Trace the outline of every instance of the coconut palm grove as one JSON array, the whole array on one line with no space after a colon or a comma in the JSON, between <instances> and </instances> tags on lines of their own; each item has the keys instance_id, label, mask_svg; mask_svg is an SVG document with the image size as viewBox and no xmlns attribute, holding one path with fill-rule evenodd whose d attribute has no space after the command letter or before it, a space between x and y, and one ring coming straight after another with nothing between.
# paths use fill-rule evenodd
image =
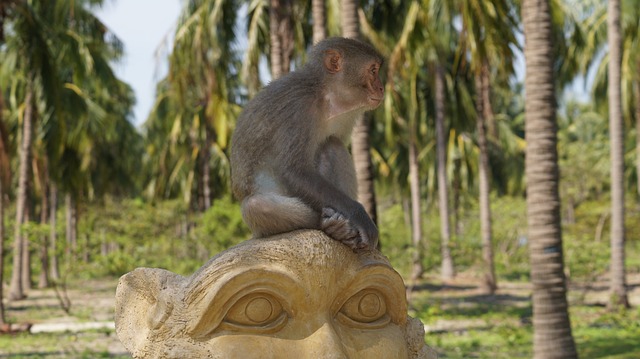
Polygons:
<instances>
[{"instance_id":1,"label":"coconut palm grove","mask_svg":"<svg viewBox=\"0 0 640 359\"><path fill-rule=\"evenodd\" d=\"M157 59L148 65L167 67L156 81L153 107L135 123L133 111L138 93L115 73L130 49L96 14L101 8L123 0L0 0L0 347L0 358L131 358L116 338L113 327L113 299L118 278L138 267L157 267L188 276L214 255L251 237L230 187L230 138L243 107L270 81L302 67L313 44L334 35L355 38L372 45L385 59L380 74L386 94L380 106L357 121L349 145L356 169L358 199L380 230L381 251L405 280L409 314L425 323L425 342L443 358L640 358L640 4L633 0L182 0L166 41L158 44ZM45 324L62 324L85 328L45 329ZM155 16L152 8L140 18Z\"/></svg>"}]
</instances>

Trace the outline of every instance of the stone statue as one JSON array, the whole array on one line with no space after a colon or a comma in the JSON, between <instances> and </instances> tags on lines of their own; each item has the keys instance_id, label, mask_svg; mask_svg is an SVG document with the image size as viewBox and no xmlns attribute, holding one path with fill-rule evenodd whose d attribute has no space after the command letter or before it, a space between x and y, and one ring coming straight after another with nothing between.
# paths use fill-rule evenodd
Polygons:
<instances>
[{"instance_id":1,"label":"stone statue","mask_svg":"<svg viewBox=\"0 0 640 359\"><path fill-rule=\"evenodd\" d=\"M424 330L420 321L407 316L404 284L399 274L393 270L386 258L376 251L357 253L319 231L302 230L262 239L252 239L219 254L188 278L161 269L139 268L123 276L118 285L116 296L116 330L118 337L135 358L314 358L436 358L424 342Z\"/></svg>"}]
</instances>

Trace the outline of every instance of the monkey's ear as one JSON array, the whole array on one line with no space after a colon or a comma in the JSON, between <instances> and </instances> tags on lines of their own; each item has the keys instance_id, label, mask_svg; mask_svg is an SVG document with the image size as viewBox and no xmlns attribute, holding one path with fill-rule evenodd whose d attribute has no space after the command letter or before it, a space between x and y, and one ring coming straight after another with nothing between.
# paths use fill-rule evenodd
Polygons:
<instances>
[{"instance_id":1,"label":"monkey's ear","mask_svg":"<svg viewBox=\"0 0 640 359\"><path fill-rule=\"evenodd\" d=\"M333 74L341 71L342 67L343 58L339 52L333 49L325 50L324 64L329 73Z\"/></svg>"}]
</instances>

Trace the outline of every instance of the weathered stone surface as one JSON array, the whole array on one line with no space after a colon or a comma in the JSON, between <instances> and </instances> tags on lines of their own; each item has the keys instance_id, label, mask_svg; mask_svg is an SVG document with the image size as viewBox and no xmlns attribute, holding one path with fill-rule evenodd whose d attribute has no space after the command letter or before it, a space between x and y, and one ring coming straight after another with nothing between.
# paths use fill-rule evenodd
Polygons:
<instances>
[{"instance_id":1,"label":"weathered stone surface","mask_svg":"<svg viewBox=\"0 0 640 359\"><path fill-rule=\"evenodd\" d=\"M135 358L243 358L433 358L424 342L424 329L419 320L408 318L403 280L392 268L386 258L376 251L356 253L318 231L305 230L293 232L264 239L249 240L214 257L193 275L185 277L160 269L139 268L121 277L116 294L116 331L119 338Z\"/></svg>"}]
</instances>

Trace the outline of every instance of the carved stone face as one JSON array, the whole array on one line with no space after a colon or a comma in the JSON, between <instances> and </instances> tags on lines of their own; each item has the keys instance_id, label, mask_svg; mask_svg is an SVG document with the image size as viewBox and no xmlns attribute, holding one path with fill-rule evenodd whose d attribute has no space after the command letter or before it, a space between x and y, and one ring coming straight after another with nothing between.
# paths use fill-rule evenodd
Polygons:
<instances>
[{"instance_id":1,"label":"carved stone face","mask_svg":"<svg viewBox=\"0 0 640 359\"><path fill-rule=\"evenodd\" d=\"M156 358L182 358L186 357L217 358L409 358L405 326L407 321L404 285L401 278L378 252L355 254L348 248L317 231L300 231L264 239L247 241L216 256L190 277L184 277L159 269L140 268L122 277L116 295L116 324L117 334L125 346L135 357Z\"/></svg>"}]
</instances>

